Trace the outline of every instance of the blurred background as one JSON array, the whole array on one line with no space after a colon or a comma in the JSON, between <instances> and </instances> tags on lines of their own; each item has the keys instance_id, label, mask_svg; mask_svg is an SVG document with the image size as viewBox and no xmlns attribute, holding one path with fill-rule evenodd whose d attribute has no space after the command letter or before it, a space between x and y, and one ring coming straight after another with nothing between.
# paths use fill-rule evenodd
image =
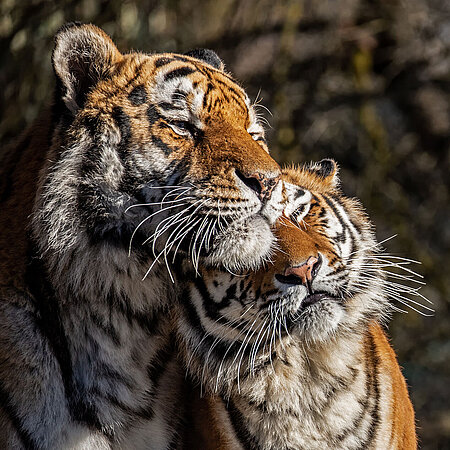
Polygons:
<instances>
[{"instance_id":1,"label":"blurred background","mask_svg":"<svg viewBox=\"0 0 450 450\"><path fill-rule=\"evenodd\" d=\"M95 23L111 35L122 52L137 49L147 52L175 51L182 52L198 47L213 48L253 99L257 99L272 112L260 109L272 126L267 130L272 154L281 164L333 157L340 163L343 192L360 198L376 226L379 241L395 235L385 246L390 253L422 261L415 269L424 275L427 285L421 292L434 302L434 317L424 317L413 311L406 314L396 313L388 329L409 385L417 415L421 449L450 449L450 282L450 211L449 207L450 155L450 2L446 0L326 0L294 1L254 0L166 0L150 2L107 0L63 1L29 0L0 0L0 149L36 118L42 108L51 101L54 80L50 61L54 34L63 23L74 20Z\"/></svg>"}]
</instances>

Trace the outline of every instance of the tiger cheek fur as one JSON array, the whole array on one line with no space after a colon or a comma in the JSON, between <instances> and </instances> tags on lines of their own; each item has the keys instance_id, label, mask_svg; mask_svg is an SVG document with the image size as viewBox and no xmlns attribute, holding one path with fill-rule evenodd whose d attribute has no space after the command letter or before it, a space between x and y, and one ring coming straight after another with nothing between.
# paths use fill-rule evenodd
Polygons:
<instances>
[{"instance_id":1,"label":"tiger cheek fur","mask_svg":"<svg viewBox=\"0 0 450 450\"><path fill-rule=\"evenodd\" d=\"M357 202L344 197L339 190L335 162L326 160L319 163L282 172L289 199L285 210L290 216L280 218L275 227L279 248L272 256L272 262L260 270L237 277L224 272L200 267L201 277L187 277L186 288L176 315L178 341L188 372L206 394L205 399L195 401L187 416L188 423L192 423L188 439L195 441L197 434L207 449L212 435L224 448L277 449L413 449L417 447L413 409L408 394L406 384L382 326L390 308L383 286L384 276L375 262L377 246L370 222ZM196 396L200 396L200 389L193 388Z\"/></svg>"}]
</instances>

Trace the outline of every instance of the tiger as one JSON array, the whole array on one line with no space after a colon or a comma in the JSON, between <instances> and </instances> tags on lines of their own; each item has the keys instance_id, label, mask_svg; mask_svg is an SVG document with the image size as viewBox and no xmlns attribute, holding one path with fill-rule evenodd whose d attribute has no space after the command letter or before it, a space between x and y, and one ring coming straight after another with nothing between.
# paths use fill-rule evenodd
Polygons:
<instances>
[{"instance_id":1,"label":"tiger","mask_svg":"<svg viewBox=\"0 0 450 450\"><path fill-rule=\"evenodd\" d=\"M283 214L274 227L278 247L271 256L271 260L258 270L233 274L203 264L198 276L186 265L183 291L173 312L179 354L191 381L186 393L185 429L178 448L275 450L286 449L322 450L327 449L417 449L414 413L405 380L384 329L392 310L386 273L383 268L388 260L381 256L372 225L358 200L344 197L340 189L337 164L331 159L284 169L282 176L289 200Z\"/></svg>"},{"instance_id":2,"label":"tiger","mask_svg":"<svg viewBox=\"0 0 450 450\"><path fill-rule=\"evenodd\" d=\"M184 374L175 354L175 339L166 314L177 292L171 256L180 255L196 269L201 262L230 272L256 268L269 258L276 239L270 228L282 214L286 200L279 166L270 155L259 116L242 87L232 78L215 52L200 48L187 53L121 53L106 32L91 24L69 23L56 32L52 61L56 82L53 103L11 148L2 152L0 186L0 448L53 449L170 448L176 436L179 418L178 393L184 382Z\"/></svg>"}]
</instances>

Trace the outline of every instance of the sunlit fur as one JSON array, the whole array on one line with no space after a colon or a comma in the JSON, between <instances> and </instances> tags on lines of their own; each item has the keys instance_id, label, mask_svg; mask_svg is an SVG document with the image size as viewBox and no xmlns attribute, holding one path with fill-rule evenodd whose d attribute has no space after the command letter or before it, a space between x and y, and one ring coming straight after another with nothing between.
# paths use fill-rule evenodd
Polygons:
<instances>
[{"instance_id":1,"label":"sunlit fur","mask_svg":"<svg viewBox=\"0 0 450 450\"><path fill-rule=\"evenodd\" d=\"M202 442L202 448L299 449L416 449L414 414L405 384L393 351L381 327L391 308L388 302L389 286L382 264L377 263L379 249L370 223L358 201L346 198L339 192L335 163L326 159L320 163L284 171L283 178L290 198L285 211L290 217L282 217L275 227L279 248L272 258L272 263L257 271L236 276L221 271L199 268L200 276L187 283L176 317L178 340L187 370L199 389L192 396L192 408L188 416L192 425L186 434L192 442ZM311 285L312 292L325 294L315 303L304 306L308 292L305 286L282 278L288 269L301 266L310 257L322 257L322 263Z\"/></svg>"},{"instance_id":2,"label":"sunlit fur","mask_svg":"<svg viewBox=\"0 0 450 450\"><path fill-rule=\"evenodd\" d=\"M53 63L57 84L53 105L1 159L0 250L0 448L166 448L174 438L180 413L176 405L177 389L185 376L175 361L165 313L174 296L171 258L181 254L195 271L200 259L209 266L231 271L258 267L271 253L275 240L270 228L282 212L283 195L279 167L269 155L262 128L245 92L235 83L213 51L197 50L188 55L131 53L121 54L108 36L94 25L69 24L56 33Z\"/></svg>"}]
</instances>

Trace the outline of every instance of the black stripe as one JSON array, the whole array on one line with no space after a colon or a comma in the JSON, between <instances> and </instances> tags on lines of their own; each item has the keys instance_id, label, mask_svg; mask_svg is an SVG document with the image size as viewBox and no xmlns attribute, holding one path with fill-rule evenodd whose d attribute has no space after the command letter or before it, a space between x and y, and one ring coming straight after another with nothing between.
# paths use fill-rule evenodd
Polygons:
<instances>
[{"instance_id":1,"label":"black stripe","mask_svg":"<svg viewBox=\"0 0 450 450\"><path fill-rule=\"evenodd\" d=\"M203 102L203 108L209 110L209 108L207 108L207 104L209 97L208 97L210 93L214 88L214 86L210 81L207 86L206 92L204 93Z\"/></svg>"},{"instance_id":2,"label":"black stripe","mask_svg":"<svg viewBox=\"0 0 450 450\"><path fill-rule=\"evenodd\" d=\"M94 138L97 134L97 131L102 122L99 115L98 114L94 115L83 115L80 121L80 125L84 127L90 136Z\"/></svg>"},{"instance_id":3,"label":"black stripe","mask_svg":"<svg viewBox=\"0 0 450 450\"><path fill-rule=\"evenodd\" d=\"M138 106L143 104L147 102L147 93L145 87L142 85L138 85L132 90L128 96L128 100L129 99L133 105Z\"/></svg>"},{"instance_id":4,"label":"black stripe","mask_svg":"<svg viewBox=\"0 0 450 450\"><path fill-rule=\"evenodd\" d=\"M152 383L154 392L158 390L160 378L164 372L169 361L173 358L174 354L174 346L173 339L171 336L169 339L169 343L163 347L159 350L157 352L153 358L152 364L147 368L147 373L149 378Z\"/></svg>"},{"instance_id":5,"label":"black stripe","mask_svg":"<svg viewBox=\"0 0 450 450\"><path fill-rule=\"evenodd\" d=\"M331 209L342 226L343 232L337 235L336 240L338 242L346 242L346 230L348 230L349 235L351 242L351 252L355 251L355 239L354 235L352 231L348 226L342 215L333 202L327 195L323 194L322 193L322 197L326 202Z\"/></svg>"},{"instance_id":6,"label":"black stripe","mask_svg":"<svg viewBox=\"0 0 450 450\"><path fill-rule=\"evenodd\" d=\"M187 58L181 55L174 55L174 59L176 59L178 61L193 63L191 59L189 58Z\"/></svg>"},{"instance_id":7,"label":"black stripe","mask_svg":"<svg viewBox=\"0 0 450 450\"><path fill-rule=\"evenodd\" d=\"M164 152L165 156L169 156L174 150L174 149L164 142L158 137L154 135L152 136L151 137L152 143L158 148Z\"/></svg>"},{"instance_id":8,"label":"black stripe","mask_svg":"<svg viewBox=\"0 0 450 450\"><path fill-rule=\"evenodd\" d=\"M97 326L103 333L111 339L116 346L120 346L121 344L120 338L119 334L111 322L104 322L101 317L91 312L90 317L91 321L92 319L93 324Z\"/></svg>"},{"instance_id":9,"label":"black stripe","mask_svg":"<svg viewBox=\"0 0 450 450\"><path fill-rule=\"evenodd\" d=\"M222 92L230 93L230 92L235 95L230 97L234 98L238 103L241 103L243 97L242 92L240 92L232 86L217 78L216 82L224 87L227 90ZM244 106L245 104L244 110L247 111L247 108L244 100Z\"/></svg>"},{"instance_id":10,"label":"black stripe","mask_svg":"<svg viewBox=\"0 0 450 450\"><path fill-rule=\"evenodd\" d=\"M29 262L26 275L27 283L34 298L39 311L39 317L36 323L43 336L46 337L53 354L58 362L65 392L66 397L68 401L69 412L73 420L100 431L110 439L112 435L104 429L98 418L96 408L90 403L88 403L88 396L78 390L73 377L73 372L68 341L62 323L59 303L49 281L44 267L40 258L35 257L37 251L31 250L29 257Z\"/></svg>"},{"instance_id":11,"label":"black stripe","mask_svg":"<svg viewBox=\"0 0 450 450\"><path fill-rule=\"evenodd\" d=\"M122 314L129 325L133 325L135 323L150 336L155 334L160 318L158 311L153 313L142 311L136 311L131 308L131 299L125 298L118 298L114 293L108 293L106 302L112 307ZM151 305L152 299L148 298L149 303Z\"/></svg>"},{"instance_id":12,"label":"black stripe","mask_svg":"<svg viewBox=\"0 0 450 450\"><path fill-rule=\"evenodd\" d=\"M178 68L171 71L165 74L164 78L166 82L167 81L176 78L183 77L193 73L194 72L196 72L196 69L192 67L186 66L184 67Z\"/></svg>"},{"instance_id":13,"label":"black stripe","mask_svg":"<svg viewBox=\"0 0 450 450\"><path fill-rule=\"evenodd\" d=\"M341 442L347 438L350 434L354 434L356 430L360 427L362 421L368 410L371 396L372 392L372 388L370 380L370 376L367 370L367 363L366 365L366 391L364 399L358 400L358 402L362 408L358 415L353 420L352 424L348 427L341 431L341 432L335 439ZM356 369L352 369L352 377L345 389L351 384L355 382L356 377L359 373ZM339 389L340 392L344 389Z\"/></svg>"},{"instance_id":14,"label":"black stripe","mask_svg":"<svg viewBox=\"0 0 450 450\"><path fill-rule=\"evenodd\" d=\"M369 354L371 386L374 393L374 404L372 414L372 419L368 434L366 441L362 444L360 448L363 449L369 448L374 439L380 422L379 411L380 390L378 378L378 368L380 363L374 339L370 332L368 336L369 340Z\"/></svg>"},{"instance_id":15,"label":"black stripe","mask_svg":"<svg viewBox=\"0 0 450 450\"><path fill-rule=\"evenodd\" d=\"M185 312L184 317L188 322L191 329L197 333L202 341L202 344L196 351L204 357L214 345L214 353L218 354L222 357L226 353L228 358L233 358L241 346L241 341L227 341L225 338L217 342L215 338L212 335L208 334L202 324L194 305L193 305L190 293L186 289L180 298L184 299L183 305Z\"/></svg>"},{"instance_id":16,"label":"black stripe","mask_svg":"<svg viewBox=\"0 0 450 450\"><path fill-rule=\"evenodd\" d=\"M168 64L176 60L174 59L176 58L166 57L161 57L157 59L156 59L154 63L156 68L158 68Z\"/></svg>"},{"instance_id":17,"label":"black stripe","mask_svg":"<svg viewBox=\"0 0 450 450\"><path fill-rule=\"evenodd\" d=\"M342 441L351 434L354 434L359 427L366 414L370 414L371 418L371 421L366 440L362 442L358 448L358 450L364 450L370 447L370 445L375 436L376 428L379 423L379 416L378 412L379 404L379 391L377 367L379 362L378 358L375 353L375 348L372 335L369 334L369 357L366 361L365 367L366 381L366 393L365 398L358 401L362 407L360 414L356 417L351 426L343 430L337 437L338 441ZM375 402L371 409L370 406L370 401L373 397L375 394ZM372 410L369 413L369 408Z\"/></svg>"},{"instance_id":18,"label":"black stripe","mask_svg":"<svg viewBox=\"0 0 450 450\"><path fill-rule=\"evenodd\" d=\"M121 140L119 144L119 155L123 161L125 160L127 155L127 148L132 136L131 129L131 122L129 116L124 112L123 108L119 106L115 106L112 112L112 116L115 122L119 129L121 136Z\"/></svg>"},{"instance_id":19,"label":"black stripe","mask_svg":"<svg viewBox=\"0 0 450 450\"><path fill-rule=\"evenodd\" d=\"M126 84L117 84L113 87L117 88L115 90L110 92L110 97L112 98L116 96L117 96L121 97L124 91L125 91L132 87L141 76L142 67L146 65L147 65L147 60L145 60L137 66L134 70L133 76L130 78L126 80Z\"/></svg>"},{"instance_id":20,"label":"black stripe","mask_svg":"<svg viewBox=\"0 0 450 450\"><path fill-rule=\"evenodd\" d=\"M147 116L149 120L150 126L151 126L158 121L161 117L160 113L158 111L154 105L149 105L148 109L147 110Z\"/></svg>"},{"instance_id":21,"label":"black stripe","mask_svg":"<svg viewBox=\"0 0 450 450\"><path fill-rule=\"evenodd\" d=\"M202 303L204 310L206 314L211 320L221 323L225 324L229 321L219 313L220 310L226 308L231 304L231 300L233 293L233 287L235 294L236 285L231 285L226 292L226 296L218 303L213 300L204 281L202 277L198 277L194 279L194 283L202 299Z\"/></svg>"},{"instance_id":22,"label":"black stripe","mask_svg":"<svg viewBox=\"0 0 450 450\"><path fill-rule=\"evenodd\" d=\"M13 406L8 394L0 382L0 410L3 410L10 421L16 432L19 439L23 445L26 450L31 450L38 449L38 445L34 440L29 432L23 427L22 420L16 412ZM15 375L20 376L20 373Z\"/></svg>"},{"instance_id":23,"label":"black stripe","mask_svg":"<svg viewBox=\"0 0 450 450\"><path fill-rule=\"evenodd\" d=\"M244 449L251 450L258 450L259 448L254 436L252 436L249 430L245 426L245 419L241 412L236 408L231 398L226 406L226 408L230 421L233 427L236 436Z\"/></svg>"},{"instance_id":24,"label":"black stripe","mask_svg":"<svg viewBox=\"0 0 450 450\"><path fill-rule=\"evenodd\" d=\"M149 405L139 408L134 408L127 405L118 399L117 396L110 393L105 392L101 392L97 386L89 391L89 397L98 397L101 399L105 400L113 406L121 411L130 417L135 418L136 416L145 420L150 420L154 418L154 412L153 407L149 401Z\"/></svg>"},{"instance_id":25,"label":"black stripe","mask_svg":"<svg viewBox=\"0 0 450 450\"><path fill-rule=\"evenodd\" d=\"M358 224L350 218L350 216L348 213L348 218L351 224L354 226L358 233L362 233L362 229L361 224ZM331 193L328 195L335 200L335 201L343 206L344 210L348 208L342 204L342 200L337 194L333 194ZM350 201L355 202L356 200L354 199L350 199Z\"/></svg>"}]
</instances>

